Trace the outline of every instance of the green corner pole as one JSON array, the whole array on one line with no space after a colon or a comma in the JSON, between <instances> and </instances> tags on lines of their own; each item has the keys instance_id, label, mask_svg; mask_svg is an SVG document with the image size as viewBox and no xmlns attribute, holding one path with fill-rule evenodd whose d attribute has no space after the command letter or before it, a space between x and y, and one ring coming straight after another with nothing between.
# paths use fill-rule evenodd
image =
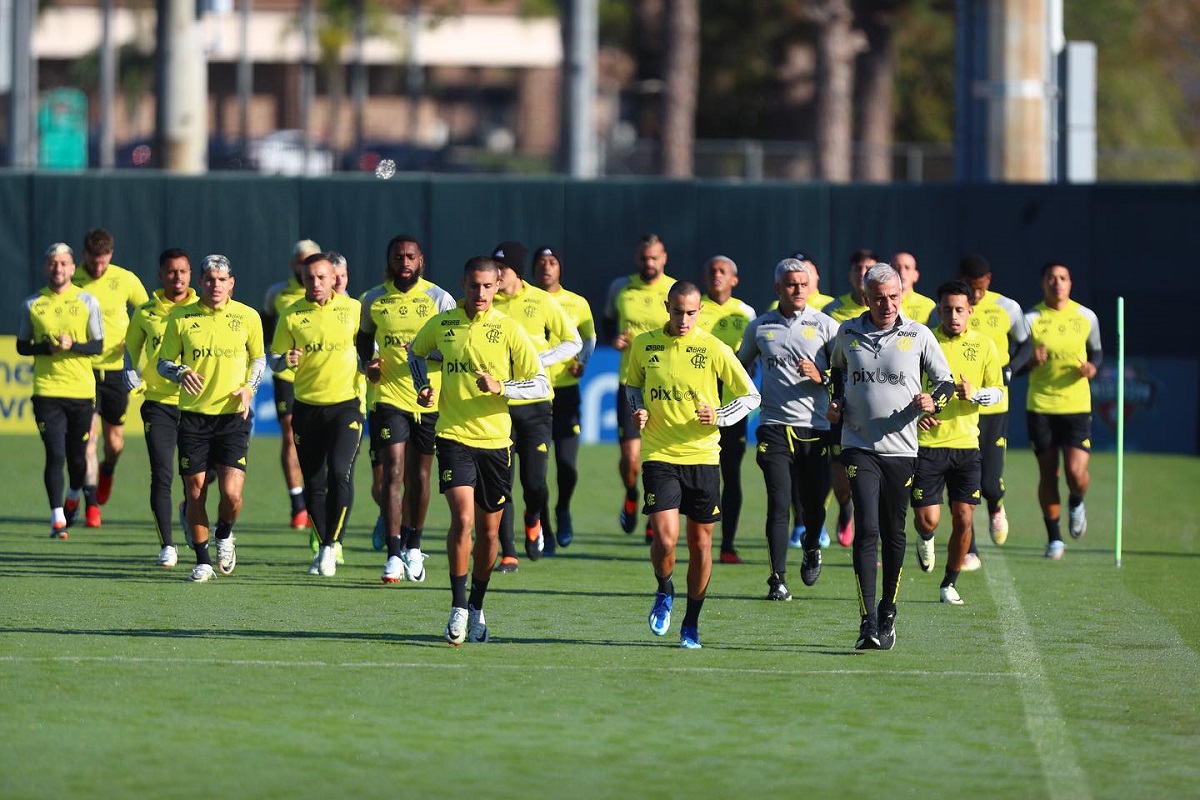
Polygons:
<instances>
[{"instance_id":1,"label":"green corner pole","mask_svg":"<svg viewBox=\"0 0 1200 800\"><path fill-rule=\"evenodd\" d=\"M1116 416L1116 493L1115 532L1115 563L1118 568L1122 565L1124 465L1125 384L1124 298L1119 296L1117 300L1117 327L1118 349L1117 357Z\"/></svg>"}]
</instances>

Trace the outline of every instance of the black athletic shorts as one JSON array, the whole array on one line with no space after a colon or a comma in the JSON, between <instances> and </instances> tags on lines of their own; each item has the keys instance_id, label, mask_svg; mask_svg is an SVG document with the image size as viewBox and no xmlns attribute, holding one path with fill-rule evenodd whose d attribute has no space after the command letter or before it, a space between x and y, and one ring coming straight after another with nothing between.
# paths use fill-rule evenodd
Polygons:
<instances>
[{"instance_id":1,"label":"black athletic shorts","mask_svg":"<svg viewBox=\"0 0 1200 800\"><path fill-rule=\"evenodd\" d=\"M381 453L385 447L408 442L415 446L420 455L434 455L435 430L438 417L436 412L421 413L417 414L380 401L369 415L369 422L372 454ZM373 455L373 464L377 457Z\"/></svg>"},{"instance_id":2,"label":"black athletic shorts","mask_svg":"<svg viewBox=\"0 0 1200 800\"><path fill-rule=\"evenodd\" d=\"M704 524L718 522L721 518L720 502L721 494L719 465L681 465L655 461L643 462L642 471L644 501L643 513L647 515L662 511L678 509L690 520Z\"/></svg>"},{"instance_id":3,"label":"black athletic shorts","mask_svg":"<svg viewBox=\"0 0 1200 800\"><path fill-rule=\"evenodd\" d=\"M440 492L444 493L452 488L462 486L474 487L475 504L487 512L498 511L511 502L510 448L490 449L476 448L442 437L437 437L435 446L438 462Z\"/></svg>"},{"instance_id":4,"label":"black athletic shorts","mask_svg":"<svg viewBox=\"0 0 1200 800\"><path fill-rule=\"evenodd\" d=\"M70 445L74 433L74 442L84 446L90 434L95 405L91 399L81 399L39 396L35 395L31 399L32 410L40 434L44 440L48 435L52 437L62 431Z\"/></svg>"},{"instance_id":5,"label":"black athletic shorts","mask_svg":"<svg viewBox=\"0 0 1200 800\"><path fill-rule=\"evenodd\" d=\"M552 403L553 426L552 433L553 440L557 441L579 436L581 432L581 397L579 384L556 388Z\"/></svg>"},{"instance_id":6,"label":"black athletic shorts","mask_svg":"<svg viewBox=\"0 0 1200 800\"><path fill-rule=\"evenodd\" d=\"M96 410L103 421L111 425L124 425L129 403L129 393L125 386L123 371L119 369L111 370L93 370L96 382Z\"/></svg>"},{"instance_id":7,"label":"black athletic shorts","mask_svg":"<svg viewBox=\"0 0 1200 800\"><path fill-rule=\"evenodd\" d=\"M280 418L291 416L293 413L295 399L293 382L284 380L276 376L272 377L276 415Z\"/></svg>"},{"instance_id":8,"label":"black athletic shorts","mask_svg":"<svg viewBox=\"0 0 1200 800\"><path fill-rule=\"evenodd\" d=\"M634 440L641 440L641 430L637 423L632 419L632 410L629 404L625 384L618 384L617 395L617 414L618 436L619 441Z\"/></svg>"},{"instance_id":9,"label":"black athletic shorts","mask_svg":"<svg viewBox=\"0 0 1200 800\"><path fill-rule=\"evenodd\" d=\"M252 423L249 418L243 419L240 413L212 415L180 410L178 442L179 474L184 476L207 472L208 468L224 466L245 471Z\"/></svg>"},{"instance_id":10,"label":"black athletic shorts","mask_svg":"<svg viewBox=\"0 0 1200 800\"><path fill-rule=\"evenodd\" d=\"M1090 413L1066 414L1049 414L1027 411L1026 415L1029 440L1034 453L1038 455L1058 448L1071 447L1089 452L1091 448L1091 428L1092 418Z\"/></svg>"},{"instance_id":11,"label":"black athletic shorts","mask_svg":"<svg viewBox=\"0 0 1200 800\"><path fill-rule=\"evenodd\" d=\"M982 462L980 450L976 449L922 448L918 450L911 495L911 504L913 508L941 505L945 487L950 502L976 505L980 503Z\"/></svg>"}]
</instances>

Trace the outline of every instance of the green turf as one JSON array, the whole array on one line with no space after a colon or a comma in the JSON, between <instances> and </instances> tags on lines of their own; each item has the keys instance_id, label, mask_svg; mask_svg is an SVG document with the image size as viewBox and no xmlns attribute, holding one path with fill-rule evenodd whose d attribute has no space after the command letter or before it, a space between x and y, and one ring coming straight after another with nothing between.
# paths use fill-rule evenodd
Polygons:
<instances>
[{"instance_id":1,"label":"green turf","mask_svg":"<svg viewBox=\"0 0 1200 800\"><path fill-rule=\"evenodd\" d=\"M762 484L751 457L745 462L746 504L739 541L746 566L717 566L702 621L703 651L681 652L675 629L661 640L649 634L645 619L655 586L640 533L626 537L614 525L619 493L613 447L584 448L576 515L577 542L559 556L494 577L486 608L494 642L453 649L441 639L449 604L444 555L445 506L436 495L427 536L429 581L382 586L380 554L371 551L368 473L362 464L345 565L333 579L308 576L307 536L286 529L287 508L273 439L254 441L235 575L198 586L186 582L191 553L171 572L154 566L157 547L146 507L145 446L132 435L101 530L74 529L66 543L48 539L39 442L31 437L0 439L7 456L0 477L0 797L738 797L1176 797L1194 794L1200 778L1200 629L1194 588L1200 584L1200 524L1195 501L1200 459L1140 456L1127 460L1125 565L1113 567L1114 460L1105 454L1094 458L1088 535L1058 563L1045 561L1031 455L1010 453L1008 508L1013 532L1004 549L981 543L985 567L958 583L967 604L955 609L936 602L940 571L924 575L910 556L904 577L895 651L855 653L857 618L849 551L833 545L819 584L805 589L793 563L793 603L767 604Z\"/></svg>"}]
</instances>

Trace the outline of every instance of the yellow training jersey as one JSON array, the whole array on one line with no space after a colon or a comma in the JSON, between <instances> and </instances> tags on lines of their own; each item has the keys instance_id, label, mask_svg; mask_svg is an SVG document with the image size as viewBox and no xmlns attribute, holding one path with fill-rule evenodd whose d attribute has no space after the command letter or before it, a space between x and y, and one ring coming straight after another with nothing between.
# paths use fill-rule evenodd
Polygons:
<instances>
[{"instance_id":1,"label":"yellow training jersey","mask_svg":"<svg viewBox=\"0 0 1200 800\"><path fill-rule=\"evenodd\" d=\"M819 293L810 294L806 299L806 306L812 307L814 310L821 311L835 299L831 296ZM770 311L777 310L779 304L777 299L771 303L767 310Z\"/></svg>"},{"instance_id":2,"label":"yellow training jersey","mask_svg":"<svg viewBox=\"0 0 1200 800\"><path fill-rule=\"evenodd\" d=\"M124 346L126 331L130 322L130 311L139 307L150 299L140 279L133 272L111 263L100 278L92 278L84 268L77 269L72 279L74 284L94 297L100 305L103 315L105 335L104 349L100 355L93 357L93 368L99 370L121 370L124 365Z\"/></svg>"},{"instance_id":3,"label":"yellow training jersey","mask_svg":"<svg viewBox=\"0 0 1200 800\"><path fill-rule=\"evenodd\" d=\"M860 316L865 312L869 311L868 307L859 303L851 292L849 292L838 297L820 309L833 318L836 322L841 323Z\"/></svg>"},{"instance_id":4,"label":"yellow training jersey","mask_svg":"<svg viewBox=\"0 0 1200 800\"><path fill-rule=\"evenodd\" d=\"M740 300L731 297L723 304L719 304L705 293L701 299L701 306L696 322L696 326L710 333L736 353L740 348L743 335L750 322L757 316L752 307ZM724 389L721 402L728 402L733 396L728 389Z\"/></svg>"},{"instance_id":5,"label":"yellow training jersey","mask_svg":"<svg viewBox=\"0 0 1200 800\"><path fill-rule=\"evenodd\" d=\"M965 379L973 391L985 388L1000 388L1004 382L994 342L969 328L958 336L950 337L939 325L933 332L946 358L955 383L960 383ZM979 406L971 401L960 399L955 393L937 416L941 424L927 431L918 429L918 447L923 448L979 449ZM926 391L933 389L927 378L923 383Z\"/></svg>"},{"instance_id":6,"label":"yellow training jersey","mask_svg":"<svg viewBox=\"0 0 1200 800\"><path fill-rule=\"evenodd\" d=\"M634 336L661 327L668 321L669 315L666 308L667 295L675 279L663 274L652 284L646 283L638 273L616 279L610 286L605 315L616 322L618 334L627 332ZM621 354L618 370L619 375L625 374L630 352L628 346Z\"/></svg>"},{"instance_id":7,"label":"yellow training jersey","mask_svg":"<svg viewBox=\"0 0 1200 800\"><path fill-rule=\"evenodd\" d=\"M1080 374L1079 369L1082 362L1091 360L1093 355L1101 351L1098 319L1092 310L1074 301L1069 301L1061 310L1050 309L1043 301L1025 315L1030 328L1033 348L1044 345L1048 352L1048 359L1044 364L1030 368L1026 409L1030 411L1045 414L1067 414L1090 413L1092 409L1089 380Z\"/></svg>"},{"instance_id":8,"label":"yellow training jersey","mask_svg":"<svg viewBox=\"0 0 1200 800\"><path fill-rule=\"evenodd\" d=\"M359 301L341 294L333 294L323 306L304 298L287 309L277 323L271 345L272 355L284 355L292 349L303 351L294 372L295 400L312 405L332 405L357 398L359 390L359 367L355 341L359 328L361 309Z\"/></svg>"},{"instance_id":9,"label":"yellow training jersey","mask_svg":"<svg viewBox=\"0 0 1200 800\"><path fill-rule=\"evenodd\" d=\"M104 338L103 315L99 302L90 294L71 284L60 294L46 287L26 298L23 304L23 313L19 321L18 340L35 344L55 342L64 334L80 344ZM93 373L92 356L69 351L34 356L34 366L32 395L72 399L91 399L95 397L96 383Z\"/></svg>"},{"instance_id":10,"label":"yellow training jersey","mask_svg":"<svg viewBox=\"0 0 1200 800\"><path fill-rule=\"evenodd\" d=\"M302 284L295 276L290 279L273 284L267 290L264 301L263 310L264 316L275 321L276 325L287 309L305 297L305 290ZM293 382L295 378L295 369L290 368L274 373L275 377L286 382Z\"/></svg>"},{"instance_id":11,"label":"yellow training jersey","mask_svg":"<svg viewBox=\"0 0 1200 800\"><path fill-rule=\"evenodd\" d=\"M719 463L719 428L714 425L703 425L696 417L697 406L704 402L716 409L721 405L717 390L718 378L735 397L751 394L755 391L750 378L731 349L710 333L696 327L683 336L670 336L664 327L637 336L629 349L630 357L623 384L641 389L649 417L642 434L642 460L690 465L715 465Z\"/></svg>"},{"instance_id":12,"label":"yellow training jersey","mask_svg":"<svg viewBox=\"0 0 1200 800\"><path fill-rule=\"evenodd\" d=\"M381 402L414 414L436 413L441 380L440 362L430 361L427 368L430 385L434 388L435 405L431 409L418 405L408 364L408 346L427 322L439 313L453 309L456 304L452 296L428 280L420 277L408 291L400 291L391 280L368 291L362 298L361 330L373 335L378 355L382 362L382 376L378 384L369 384L369 407L374 408L375 403Z\"/></svg>"},{"instance_id":13,"label":"yellow training jersey","mask_svg":"<svg viewBox=\"0 0 1200 800\"><path fill-rule=\"evenodd\" d=\"M534 345L525 332L510 318L492 308L470 320L463 309L457 308L435 315L420 331L410 345L411 353L426 358L437 349L442 355L442 386L436 435L476 448L497 449L510 447L511 420L506 397L483 392L478 388L476 370L482 369L498 380L528 380L537 376L541 368Z\"/></svg>"},{"instance_id":14,"label":"yellow training jersey","mask_svg":"<svg viewBox=\"0 0 1200 800\"><path fill-rule=\"evenodd\" d=\"M995 344L1002 369L1010 363L1009 338L1022 343L1028 338L1028 327L1020 307L1016 302L1007 297L988 290L975 306L973 312L968 321L969 328L986 336ZM1003 389L1003 397L1000 403L980 409L981 415L1005 413L1009 410L1009 391L1007 385Z\"/></svg>"},{"instance_id":15,"label":"yellow training jersey","mask_svg":"<svg viewBox=\"0 0 1200 800\"><path fill-rule=\"evenodd\" d=\"M181 387L157 373L157 365L169 314L176 308L197 303L197 295L194 289L189 288L185 299L177 304L165 298L161 289L155 291L149 300L136 309L131 319L125 342L131 368L138 369L144 382L144 399L168 405L177 405Z\"/></svg>"},{"instance_id":16,"label":"yellow training jersey","mask_svg":"<svg viewBox=\"0 0 1200 800\"><path fill-rule=\"evenodd\" d=\"M931 316L937 305L933 299L913 291L903 298L901 302L901 311L902 315L922 324L929 325Z\"/></svg>"},{"instance_id":17,"label":"yellow training jersey","mask_svg":"<svg viewBox=\"0 0 1200 800\"><path fill-rule=\"evenodd\" d=\"M192 395L181 389L179 393L179 409L183 411L212 415L241 413L238 399L230 394L246 385L251 376L251 362L264 357L262 324L258 313L250 306L231 299L216 310L201 302L175 308L169 315L159 356L160 360L178 361L204 377L204 387L200 395Z\"/></svg>"},{"instance_id":18,"label":"yellow training jersey","mask_svg":"<svg viewBox=\"0 0 1200 800\"><path fill-rule=\"evenodd\" d=\"M583 296L565 289L560 288L557 292L550 293L563 309L571 323L577 331L581 339L585 342L596 337L596 333L593 315L589 304ZM577 385L580 379L570 373L569 367L579 361L577 356L546 367L547 374L550 379L552 388Z\"/></svg>"},{"instance_id":19,"label":"yellow training jersey","mask_svg":"<svg viewBox=\"0 0 1200 800\"><path fill-rule=\"evenodd\" d=\"M522 281L521 287L513 296L497 293L494 299L493 308L509 317L528 334L540 356L564 341L571 341L574 337L576 329L554 295ZM550 401L553 397L553 383L550 394L545 398L534 400L511 400L509 404L515 406ZM554 363L565 367L572 358L564 358Z\"/></svg>"}]
</instances>

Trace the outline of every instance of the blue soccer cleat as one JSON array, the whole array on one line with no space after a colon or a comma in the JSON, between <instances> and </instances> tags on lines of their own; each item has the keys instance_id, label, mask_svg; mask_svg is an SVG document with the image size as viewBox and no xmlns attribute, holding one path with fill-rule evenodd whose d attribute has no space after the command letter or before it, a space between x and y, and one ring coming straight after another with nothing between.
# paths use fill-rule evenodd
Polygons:
<instances>
[{"instance_id":1,"label":"blue soccer cleat","mask_svg":"<svg viewBox=\"0 0 1200 800\"><path fill-rule=\"evenodd\" d=\"M670 627L673 598L669 595L658 591L648 619L651 632L658 637L666 634Z\"/></svg>"},{"instance_id":2,"label":"blue soccer cleat","mask_svg":"<svg viewBox=\"0 0 1200 800\"><path fill-rule=\"evenodd\" d=\"M680 648L692 650L702 648L698 635L698 631L696 627L681 627Z\"/></svg>"}]
</instances>

